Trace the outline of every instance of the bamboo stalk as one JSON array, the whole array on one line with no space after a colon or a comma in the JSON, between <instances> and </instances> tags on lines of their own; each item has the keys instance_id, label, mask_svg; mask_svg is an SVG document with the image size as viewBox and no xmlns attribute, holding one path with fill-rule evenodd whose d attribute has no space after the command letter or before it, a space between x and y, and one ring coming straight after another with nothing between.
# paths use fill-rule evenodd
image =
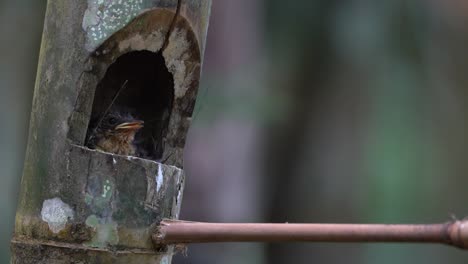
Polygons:
<instances>
[{"instance_id":1,"label":"bamboo stalk","mask_svg":"<svg viewBox=\"0 0 468 264\"><path fill-rule=\"evenodd\" d=\"M160 225L158 231L152 236L155 243L161 245L172 244L227 242L400 242L423 243L437 243L450 245L465 249L468 249L468 221L455 221L437 224L311 224L300 224L278 223L274 224L264 223L210 223L167 220L163 220Z\"/></svg>"},{"instance_id":2,"label":"bamboo stalk","mask_svg":"<svg viewBox=\"0 0 468 264\"><path fill-rule=\"evenodd\" d=\"M154 222L165 217L178 217L184 190L183 152L198 89L211 3L211 0L176 0L102 1L48 0L32 108L29 135L13 236L11 242L11 264L48 264L81 263L94 264L171 263L173 247L158 251L154 250L151 238ZM132 114L153 123L145 128L145 144L154 155L143 155L146 159L114 154L88 148L87 135L93 121L103 117L112 107L131 109ZM153 107L149 107L148 100L153 100Z\"/></svg>"}]
</instances>

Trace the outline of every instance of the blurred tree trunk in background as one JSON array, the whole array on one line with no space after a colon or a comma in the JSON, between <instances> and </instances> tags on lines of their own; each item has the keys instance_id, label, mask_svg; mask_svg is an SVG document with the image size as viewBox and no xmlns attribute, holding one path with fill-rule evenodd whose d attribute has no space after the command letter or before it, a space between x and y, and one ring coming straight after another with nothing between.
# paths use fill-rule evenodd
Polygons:
<instances>
[{"instance_id":1,"label":"blurred tree trunk in background","mask_svg":"<svg viewBox=\"0 0 468 264\"><path fill-rule=\"evenodd\" d=\"M268 73L271 92L283 94L288 111L283 122L269 128L265 165L265 181L271 181L268 222L378 222L387 223L444 221L451 212L463 216L468 212L463 204L467 179L461 176L466 173L466 124L467 98L466 94L467 32L460 26L468 20L468 5L457 2L458 8L449 8L456 2L358 1L341 2L331 1L306 1L286 6L283 0L270 1L268 20L270 69ZM383 263L464 263L464 253L440 246L390 245L276 244L269 246L267 263ZM458 17L449 11L457 11Z\"/></svg>"},{"instance_id":2,"label":"blurred tree trunk in background","mask_svg":"<svg viewBox=\"0 0 468 264\"><path fill-rule=\"evenodd\" d=\"M360 78L359 69L354 69L345 64L341 64L339 55L336 51L334 30L337 10L343 5L333 1L312 1L298 5L291 5L286 9L279 1L271 7L269 26L271 31L269 42L272 62L268 76L274 77L271 81L271 92L283 94L288 111L284 121L268 128L269 133L265 161L267 180L271 182L269 210L270 217L267 221L280 222L356 222L360 212L356 211L356 203L354 185L359 179L358 165L365 121L367 117L368 94ZM330 246L293 243L289 244L273 244L269 247L267 263L311 263L315 261L319 263L359 263L359 261L346 261L351 259L358 260L361 250L358 245L336 245Z\"/></svg>"}]
</instances>

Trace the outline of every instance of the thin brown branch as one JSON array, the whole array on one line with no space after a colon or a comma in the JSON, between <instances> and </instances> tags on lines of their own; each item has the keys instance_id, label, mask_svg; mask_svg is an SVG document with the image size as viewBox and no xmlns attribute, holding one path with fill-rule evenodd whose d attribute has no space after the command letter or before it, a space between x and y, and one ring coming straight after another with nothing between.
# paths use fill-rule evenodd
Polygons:
<instances>
[{"instance_id":1,"label":"thin brown branch","mask_svg":"<svg viewBox=\"0 0 468 264\"><path fill-rule=\"evenodd\" d=\"M468 221L457 221L438 224L405 225L369 224L293 224L285 223L279 224L257 223L211 223L164 220L159 227L158 232L153 235L153 239L158 245L171 244L226 242L401 242L424 243L438 243L456 246L463 249L468 249Z\"/></svg>"},{"instance_id":2,"label":"thin brown branch","mask_svg":"<svg viewBox=\"0 0 468 264\"><path fill-rule=\"evenodd\" d=\"M180 12L182 1L183 0L177 0L177 4L175 13L165 37L164 42L161 48L161 51L164 51L168 45L169 43L170 34L172 33L175 27L176 22Z\"/></svg>"}]
</instances>

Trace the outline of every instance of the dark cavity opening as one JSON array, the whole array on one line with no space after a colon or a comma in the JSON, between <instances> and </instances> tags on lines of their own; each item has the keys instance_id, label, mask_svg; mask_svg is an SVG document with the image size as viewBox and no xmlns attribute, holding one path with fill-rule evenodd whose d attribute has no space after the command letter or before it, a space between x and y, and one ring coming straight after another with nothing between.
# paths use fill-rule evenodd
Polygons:
<instances>
[{"instance_id":1,"label":"dark cavity opening","mask_svg":"<svg viewBox=\"0 0 468 264\"><path fill-rule=\"evenodd\" d=\"M96 87L91 117L86 138L86 145L91 148L96 148L96 135L102 136L104 127L103 123L112 113L118 113L128 117L144 121L144 127L136 133L133 145L136 152L132 155L147 159L161 160L164 150L164 141L173 103L174 93L173 75L167 69L164 58L160 52L156 53L148 51L133 51L120 56L107 70L104 77Z\"/></svg>"}]
</instances>

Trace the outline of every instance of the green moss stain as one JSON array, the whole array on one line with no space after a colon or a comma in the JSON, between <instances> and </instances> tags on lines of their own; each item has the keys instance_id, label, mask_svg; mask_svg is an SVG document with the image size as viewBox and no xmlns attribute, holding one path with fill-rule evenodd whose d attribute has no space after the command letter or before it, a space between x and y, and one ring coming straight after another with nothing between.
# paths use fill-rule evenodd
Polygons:
<instances>
[{"instance_id":1,"label":"green moss stain","mask_svg":"<svg viewBox=\"0 0 468 264\"><path fill-rule=\"evenodd\" d=\"M95 215L90 215L86 220L86 225L94 228L98 226L99 222L99 218Z\"/></svg>"},{"instance_id":2,"label":"green moss stain","mask_svg":"<svg viewBox=\"0 0 468 264\"><path fill-rule=\"evenodd\" d=\"M118 227L117 223L113 220L112 215L113 211L112 206L112 199L115 188L114 183L108 179L105 179L102 185L102 192L96 196L89 193L85 194L85 201L93 213L89 216L87 218L85 223L95 231L91 241L84 243L88 246L101 248L109 245L113 245L117 244L119 240L117 227Z\"/></svg>"},{"instance_id":3,"label":"green moss stain","mask_svg":"<svg viewBox=\"0 0 468 264\"><path fill-rule=\"evenodd\" d=\"M96 230L91 240L91 241L85 243L85 245L92 247L100 248L105 247L108 245L113 245L117 244L119 240L117 228L117 224L111 219L101 218L95 215L90 215L86 220L86 225Z\"/></svg>"}]
</instances>

